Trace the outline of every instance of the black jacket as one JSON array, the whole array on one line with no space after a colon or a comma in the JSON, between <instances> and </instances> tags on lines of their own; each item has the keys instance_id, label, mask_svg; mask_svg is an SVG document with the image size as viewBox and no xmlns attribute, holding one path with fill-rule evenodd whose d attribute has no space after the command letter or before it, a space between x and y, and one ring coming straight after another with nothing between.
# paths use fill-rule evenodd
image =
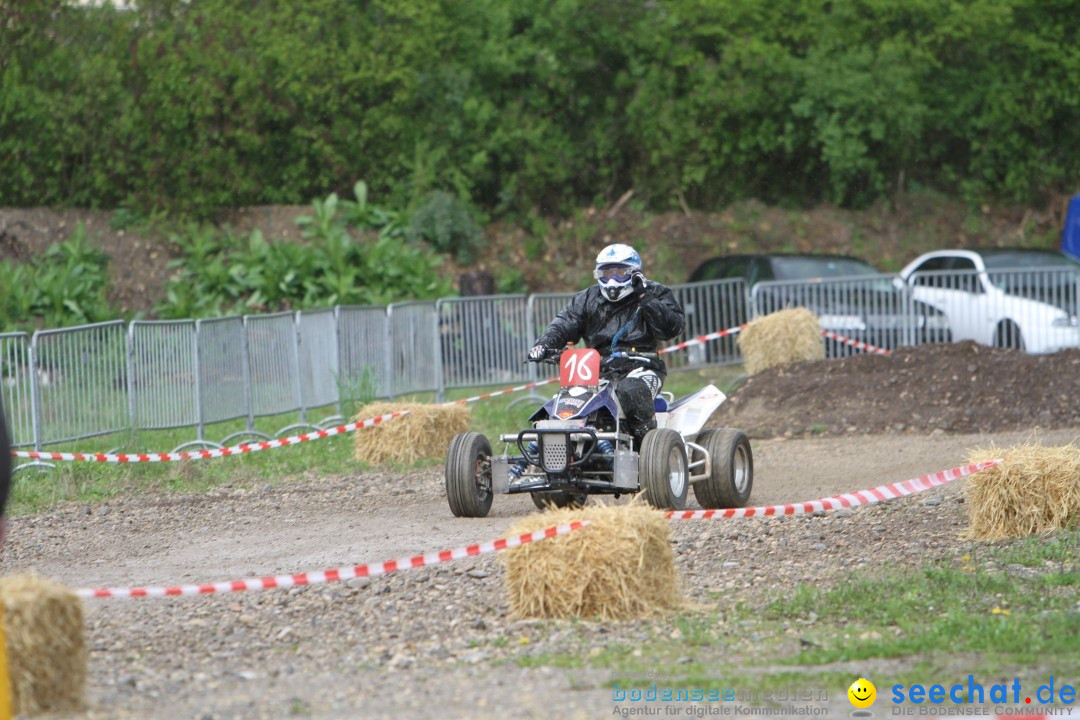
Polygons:
<instances>
[{"instance_id":1,"label":"black jacket","mask_svg":"<svg viewBox=\"0 0 1080 720\"><path fill-rule=\"evenodd\" d=\"M650 281L643 296L634 295L614 303L603 298L599 285L593 285L575 295L558 314L536 343L550 348L559 349L583 339L587 347L597 349L604 358L612 352L612 340L625 327L617 341L615 349L643 353L657 353L659 341L671 339L683 332L684 322L683 309L668 287ZM656 356L649 367L662 375L666 375L666 367L660 356ZM621 371L617 369L612 371L619 375L642 365L636 363Z\"/></svg>"}]
</instances>

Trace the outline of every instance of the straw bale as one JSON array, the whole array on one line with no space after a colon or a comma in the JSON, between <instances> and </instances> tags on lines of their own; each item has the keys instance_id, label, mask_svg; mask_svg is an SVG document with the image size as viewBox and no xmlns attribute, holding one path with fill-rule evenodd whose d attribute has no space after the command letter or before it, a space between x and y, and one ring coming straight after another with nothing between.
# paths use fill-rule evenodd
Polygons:
<instances>
[{"instance_id":1,"label":"straw bale","mask_svg":"<svg viewBox=\"0 0 1080 720\"><path fill-rule=\"evenodd\" d=\"M360 408L354 421L359 421L400 411L408 410L409 414L374 426L357 430L354 434L354 457L358 460L375 466L393 462L411 464L423 458L443 458L451 441L456 434L470 430L470 410L464 405L445 406L422 403L397 402L393 403L382 402L369 404Z\"/></svg>"},{"instance_id":2,"label":"straw bale","mask_svg":"<svg viewBox=\"0 0 1080 720\"><path fill-rule=\"evenodd\" d=\"M661 512L637 502L622 506L597 506L575 509L553 509L521 518L508 532L517 535L578 520L588 520L591 526L568 534L514 548L503 554L511 614L517 618L594 618L604 620L622 620L664 614L679 608L682 602L670 541L670 525Z\"/></svg>"},{"instance_id":3,"label":"straw bale","mask_svg":"<svg viewBox=\"0 0 1080 720\"><path fill-rule=\"evenodd\" d=\"M796 362L823 359L825 355L824 344L817 316L806 308L792 308L775 312L754 320L739 334L737 342L744 359L744 364L748 374L754 374L768 368Z\"/></svg>"},{"instance_id":4,"label":"straw bale","mask_svg":"<svg viewBox=\"0 0 1080 720\"><path fill-rule=\"evenodd\" d=\"M82 603L71 590L30 573L0 578L0 602L3 606L3 618L7 641L8 661L15 715L34 715L46 712L70 712L82 709L87 666Z\"/></svg>"},{"instance_id":5,"label":"straw bale","mask_svg":"<svg viewBox=\"0 0 1080 720\"><path fill-rule=\"evenodd\" d=\"M973 463L1003 458L1003 463L970 476L967 480L965 490L969 519L968 536L978 539L992 540L1046 533L1080 523L1080 449L1074 445L1047 447L1033 441L1008 449L994 448L972 450L969 461Z\"/></svg>"}]
</instances>

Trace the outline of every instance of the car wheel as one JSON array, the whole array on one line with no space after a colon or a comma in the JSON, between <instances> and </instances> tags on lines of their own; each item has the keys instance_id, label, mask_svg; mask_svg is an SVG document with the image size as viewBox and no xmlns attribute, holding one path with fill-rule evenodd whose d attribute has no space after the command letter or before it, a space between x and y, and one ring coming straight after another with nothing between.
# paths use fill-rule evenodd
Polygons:
<instances>
[{"instance_id":1,"label":"car wheel","mask_svg":"<svg viewBox=\"0 0 1080 720\"><path fill-rule=\"evenodd\" d=\"M448 450L445 471L445 479L447 499L453 514L458 517L485 517L490 509L492 503L491 448L488 439L482 434L474 432L465 432L454 437Z\"/></svg>"},{"instance_id":2,"label":"car wheel","mask_svg":"<svg viewBox=\"0 0 1080 720\"><path fill-rule=\"evenodd\" d=\"M995 337L994 347L1016 349L1021 351L1025 351L1025 344L1019 327L1013 321L1004 321L998 325Z\"/></svg>"},{"instance_id":3,"label":"car wheel","mask_svg":"<svg viewBox=\"0 0 1080 720\"><path fill-rule=\"evenodd\" d=\"M680 510L685 507L689 486L689 472L687 458L682 438L679 433L671 429L655 429L648 432L642 440L639 461L639 477L646 501L656 508Z\"/></svg>"},{"instance_id":4,"label":"car wheel","mask_svg":"<svg viewBox=\"0 0 1080 720\"><path fill-rule=\"evenodd\" d=\"M693 484L695 496L701 506L708 509L745 507L751 494L753 482L753 456L749 440L742 431L733 428L705 429L698 435L697 442L709 454L711 471L708 477Z\"/></svg>"}]
</instances>

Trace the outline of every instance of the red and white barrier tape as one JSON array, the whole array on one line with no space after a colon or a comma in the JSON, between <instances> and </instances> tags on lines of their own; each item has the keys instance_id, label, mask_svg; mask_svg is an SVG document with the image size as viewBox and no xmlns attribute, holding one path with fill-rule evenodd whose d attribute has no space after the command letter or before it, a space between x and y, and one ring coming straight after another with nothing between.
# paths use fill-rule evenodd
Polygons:
<instances>
[{"instance_id":1,"label":"red and white barrier tape","mask_svg":"<svg viewBox=\"0 0 1080 720\"><path fill-rule=\"evenodd\" d=\"M534 382L489 393L487 393L453 401L443 403L444 406L450 406L462 404L471 403L490 398L508 394L549 384L557 381L557 377L545 380Z\"/></svg>"},{"instance_id":2,"label":"red and white barrier tape","mask_svg":"<svg viewBox=\"0 0 1080 720\"><path fill-rule=\"evenodd\" d=\"M166 453L139 453L125 454L12 451L13 457L65 461L84 461L114 463L163 462L202 459L247 454L263 450L298 444L354 431L359 428L370 427L406 415L410 411L399 411L361 421L289 437L238 445L226 448Z\"/></svg>"},{"instance_id":3,"label":"red and white barrier tape","mask_svg":"<svg viewBox=\"0 0 1080 720\"><path fill-rule=\"evenodd\" d=\"M83 598L112 598L165 597L238 592L311 585L362 577L373 577L396 571L440 564L467 557L482 555L569 533L587 526L588 520L550 527L525 534L457 548L380 563L339 568L316 572L213 583L164 587L150 587L79 589L77 595ZM998 459L929 474L905 481L801 503L734 509L665 512L665 517L671 519L741 518L760 516L794 515L874 504L925 491L994 466L1004 461Z\"/></svg>"},{"instance_id":4,"label":"red and white barrier tape","mask_svg":"<svg viewBox=\"0 0 1080 720\"><path fill-rule=\"evenodd\" d=\"M886 356L892 354L889 350L843 336L831 331L822 329L821 334L826 337L870 353Z\"/></svg>"},{"instance_id":5,"label":"red and white barrier tape","mask_svg":"<svg viewBox=\"0 0 1080 720\"><path fill-rule=\"evenodd\" d=\"M316 572L276 576L224 582L166 587L147 587L83 589L75 590L80 598L113 598L166 597L241 592L312 585L363 577L374 577L397 571L435 565L470 557L488 554L569 533L587 526L589 521L576 521L568 524L550 527L529 533L448 550L378 563L339 568Z\"/></svg>"},{"instance_id":6,"label":"red and white barrier tape","mask_svg":"<svg viewBox=\"0 0 1080 720\"><path fill-rule=\"evenodd\" d=\"M735 334L745 329L748 325L744 324L739 326L712 333L696 337L666 348L659 350L659 354L664 354L676 351L688 347Z\"/></svg>"},{"instance_id":7,"label":"red and white barrier tape","mask_svg":"<svg viewBox=\"0 0 1080 720\"><path fill-rule=\"evenodd\" d=\"M1003 460L994 460L950 469L899 482L801 503L744 508L690 511L667 511L665 517L675 519L739 518L761 516L795 515L875 504L889 500L922 492L997 465Z\"/></svg>"}]
</instances>

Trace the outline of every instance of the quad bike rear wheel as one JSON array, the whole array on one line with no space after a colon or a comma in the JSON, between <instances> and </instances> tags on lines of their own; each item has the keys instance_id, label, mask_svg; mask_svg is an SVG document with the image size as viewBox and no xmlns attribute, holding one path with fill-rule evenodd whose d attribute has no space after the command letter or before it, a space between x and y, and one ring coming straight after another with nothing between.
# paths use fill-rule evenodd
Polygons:
<instances>
[{"instance_id":1,"label":"quad bike rear wheel","mask_svg":"<svg viewBox=\"0 0 1080 720\"><path fill-rule=\"evenodd\" d=\"M488 439L482 434L474 432L465 432L455 436L448 449L445 471L446 492L449 505L454 515L458 517L486 517L492 504L491 448Z\"/></svg>"},{"instance_id":2,"label":"quad bike rear wheel","mask_svg":"<svg viewBox=\"0 0 1080 720\"><path fill-rule=\"evenodd\" d=\"M649 431L642 440L639 461L639 479L646 501L658 509L670 509L679 510L685 508L689 486L689 472L685 446L679 433L674 430L662 428Z\"/></svg>"},{"instance_id":3,"label":"quad bike rear wheel","mask_svg":"<svg viewBox=\"0 0 1080 720\"><path fill-rule=\"evenodd\" d=\"M534 492L530 493L533 502L538 509L542 511L546 510L551 507L560 509L565 508L581 508L586 504L588 496L583 492L565 491Z\"/></svg>"},{"instance_id":4,"label":"quad bike rear wheel","mask_svg":"<svg viewBox=\"0 0 1080 720\"><path fill-rule=\"evenodd\" d=\"M710 473L708 477L694 483L694 493L699 504L704 508L711 509L744 507L748 501L752 490L753 476L753 459L749 440L742 431L732 428L709 428L699 434L696 442L703 447L710 457Z\"/></svg>"}]
</instances>

